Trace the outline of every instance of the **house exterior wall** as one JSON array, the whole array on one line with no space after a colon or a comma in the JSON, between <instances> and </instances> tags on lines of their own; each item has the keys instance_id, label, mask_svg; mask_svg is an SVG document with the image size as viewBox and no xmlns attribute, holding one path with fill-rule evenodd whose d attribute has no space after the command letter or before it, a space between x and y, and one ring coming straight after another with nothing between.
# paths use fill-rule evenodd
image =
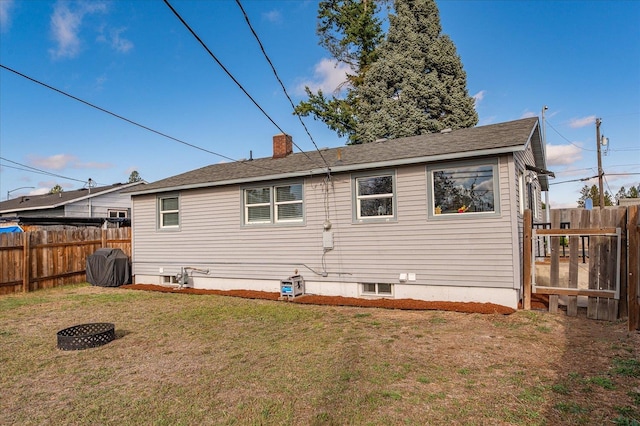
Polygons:
<instances>
[{"instance_id":1,"label":"house exterior wall","mask_svg":"<svg viewBox=\"0 0 640 426\"><path fill-rule=\"evenodd\" d=\"M101 194L74 202L65 205L65 217L97 217L104 218L108 217L109 210L123 210L128 212L131 207L131 196L128 194L122 194L118 191L105 194Z\"/></svg>"},{"instance_id":2,"label":"house exterior wall","mask_svg":"<svg viewBox=\"0 0 640 426\"><path fill-rule=\"evenodd\" d=\"M40 210L26 210L18 212L13 212L0 215L2 217L18 217L16 216L25 217L41 217L45 216L52 217L64 217L65 215L64 207L60 205L60 207L48 209Z\"/></svg>"},{"instance_id":3,"label":"house exterior wall","mask_svg":"<svg viewBox=\"0 0 640 426\"><path fill-rule=\"evenodd\" d=\"M542 208L542 195L540 183L534 172L526 169L526 164L535 165L535 160L531 144L530 143L524 151L514 153L513 160L514 166L514 170L512 174L515 193L513 199L516 200L516 205L514 210L518 237L517 245L518 251L517 259L518 263L518 270L521 271L523 266L523 230L524 220L523 213L525 209L531 209L534 222L544 222L544 211ZM527 176L531 177L531 183L535 200L532 206L526 192L526 182ZM520 286L522 289L523 279L522 272L516 278L516 282L520 282ZM520 192L525 190L525 193Z\"/></svg>"},{"instance_id":4,"label":"house exterior wall","mask_svg":"<svg viewBox=\"0 0 640 426\"><path fill-rule=\"evenodd\" d=\"M137 283L164 284L184 266L209 270L208 274L193 272L190 283L199 288L234 289L280 291L280 281L298 272L305 278L307 293L362 297L361 283L393 283L393 297L436 300L490 302L516 307L520 289L517 226L517 205L513 200L517 181L514 177L516 167L512 155L503 155L498 162L499 194L499 215L463 215L434 219L428 217L427 174L426 165L401 166L395 169L397 218L387 222L359 223L353 219L352 175L347 173L332 175L327 198L325 177L308 177L304 179L304 224L288 226L246 226L242 224L242 186L238 185L183 191L179 193L180 226L178 230L158 230L157 196L152 194L133 196L133 272ZM323 224L328 217L331 222L334 249L323 252ZM415 279L401 282L399 274L415 274Z\"/></svg>"}]
</instances>

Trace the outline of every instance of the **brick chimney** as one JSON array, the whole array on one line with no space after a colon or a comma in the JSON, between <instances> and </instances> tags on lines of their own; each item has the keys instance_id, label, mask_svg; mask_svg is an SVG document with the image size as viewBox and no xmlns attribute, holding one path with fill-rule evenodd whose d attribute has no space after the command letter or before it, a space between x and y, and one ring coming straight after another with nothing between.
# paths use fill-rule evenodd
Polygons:
<instances>
[{"instance_id":1,"label":"brick chimney","mask_svg":"<svg viewBox=\"0 0 640 426\"><path fill-rule=\"evenodd\" d=\"M273 158L283 158L294 152L293 149L292 136L282 133L277 135L273 136Z\"/></svg>"}]
</instances>

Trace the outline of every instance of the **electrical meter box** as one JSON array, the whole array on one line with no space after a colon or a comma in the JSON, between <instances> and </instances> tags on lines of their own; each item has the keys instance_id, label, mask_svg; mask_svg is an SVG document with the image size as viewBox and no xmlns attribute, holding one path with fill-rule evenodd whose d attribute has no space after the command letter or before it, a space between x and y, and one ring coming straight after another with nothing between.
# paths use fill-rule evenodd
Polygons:
<instances>
[{"instance_id":1,"label":"electrical meter box","mask_svg":"<svg viewBox=\"0 0 640 426\"><path fill-rule=\"evenodd\" d=\"M288 297L292 298L301 295L305 293L305 285L304 280L301 275L292 276L285 280L281 280L281 287L280 285L281 293L281 297Z\"/></svg>"}]
</instances>

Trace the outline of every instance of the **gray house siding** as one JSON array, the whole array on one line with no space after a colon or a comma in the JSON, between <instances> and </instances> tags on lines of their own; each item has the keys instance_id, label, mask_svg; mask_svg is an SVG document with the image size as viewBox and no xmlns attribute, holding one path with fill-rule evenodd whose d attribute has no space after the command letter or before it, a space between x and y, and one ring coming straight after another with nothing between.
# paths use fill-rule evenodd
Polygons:
<instances>
[{"instance_id":1,"label":"gray house siding","mask_svg":"<svg viewBox=\"0 0 640 426\"><path fill-rule=\"evenodd\" d=\"M109 210L119 210L128 211L131 206L131 196L128 194L122 194L118 192L102 194L98 196L84 199L65 205L65 217L108 217Z\"/></svg>"},{"instance_id":2,"label":"gray house siding","mask_svg":"<svg viewBox=\"0 0 640 426\"><path fill-rule=\"evenodd\" d=\"M352 292L358 293L357 283L390 283L398 285L400 273L413 273L417 279L404 285L419 286L427 292L429 286L499 288L508 289L518 288L518 281L514 281L519 266L514 264L514 255L518 250L512 233L515 205L513 201L513 163L510 155L503 155L498 164L500 215L461 217L433 220L428 218L426 164L394 168L396 176L397 218L388 222L374 223L359 223L353 220L352 175L347 173L332 176L327 208L325 210L324 177L304 178L304 225L282 226L246 226L242 224L242 186L236 185L184 191L180 192L180 230L159 230L157 224L156 195L141 195L133 198L134 275L141 277L175 275L183 265L210 270L208 278L271 280L273 285L297 271L308 281L350 283ZM323 270L323 224L326 210L332 225L334 248L324 255L327 277L319 275Z\"/></svg>"},{"instance_id":3,"label":"gray house siding","mask_svg":"<svg viewBox=\"0 0 640 426\"><path fill-rule=\"evenodd\" d=\"M387 297L500 303L517 308L521 288L522 210L527 206L525 177L533 179L536 210L540 217L540 190L548 185L537 117L486 126L317 151L293 153L290 146L280 153L282 134L274 137L274 157L205 166L129 191L133 196L133 264L136 283L169 284L183 266L202 269L190 275L189 285L204 288L279 291L280 280L296 273L304 275L307 293L366 298L381 292ZM284 184L303 185L303 218L298 217L299 186L292 186L280 202L284 212L294 212L295 223L281 223L268 217L268 208L279 209L276 202L266 203L266 197ZM162 202L164 227L159 224L159 198L174 197ZM243 194L250 189L251 204L245 212ZM179 223L176 223L175 197L179 197ZM259 188L274 185L270 193ZM393 196L390 196L389 183L393 181ZM254 222L245 225L245 214ZM357 185L364 191L356 196Z\"/></svg>"},{"instance_id":4,"label":"gray house siding","mask_svg":"<svg viewBox=\"0 0 640 426\"><path fill-rule=\"evenodd\" d=\"M537 177L531 181L532 186L536 200L535 205L530 205L526 193L526 179L527 175L534 177L535 173L526 169L527 164L535 164L534 154L530 143L524 151L514 153L515 172L511 175L514 176L514 200L516 200L514 212L516 214L518 239L517 246L518 250L517 255L519 262L519 272L522 268L523 244L523 230L524 218L522 212L526 209L531 209L535 221L544 221L542 208L541 187L540 183ZM523 280L522 273L517 274L515 281L520 283L520 288L522 288ZM525 192L521 194L521 190Z\"/></svg>"},{"instance_id":5,"label":"gray house siding","mask_svg":"<svg viewBox=\"0 0 640 426\"><path fill-rule=\"evenodd\" d=\"M23 196L0 202L0 217L56 217L79 218L108 218L110 211L126 212L126 218L130 216L131 202L131 194L124 191L147 183L143 181L123 184L118 183L106 186L87 188L69 191L64 191L59 193ZM121 214L112 217L125 217Z\"/></svg>"},{"instance_id":6,"label":"gray house siding","mask_svg":"<svg viewBox=\"0 0 640 426\"><path fill-rule=\"evenodd\" d=\"M43 214L43 212L39 210L26 210L18 213L17 212L13 212L0 215L0 216L5 217L13 217L17 216L26 217L41 217ZM50 217L65 217L65 213L64 206L60 206L60 207L49 209L45 213Z\"/></svg>"}]
</instances>

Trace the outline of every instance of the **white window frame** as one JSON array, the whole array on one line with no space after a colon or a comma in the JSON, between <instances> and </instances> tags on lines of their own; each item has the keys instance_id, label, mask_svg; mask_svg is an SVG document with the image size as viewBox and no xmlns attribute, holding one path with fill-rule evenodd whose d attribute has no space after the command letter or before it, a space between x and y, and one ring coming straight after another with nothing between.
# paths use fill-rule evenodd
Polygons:
<instances>
[{"instance_id":1,"label":"white window frame","mask_svg":"<svg viewBox=\"0 0 640 426\"><path fill-rule=\"evenodd\" d=\"M360 283L360 292L362 296L376 296L393 297L394 293L394 284L390 283L372 283L369 282L365 283ZM389 292L384 292L380 290L380 285L389 286L390 288ZM371 286L371 285L376 286L374 292L365 290L365 286Z\"/></svg>"},{"instance_id":2,"label":"white window frame","mask_svg":"<svg viewBox=\"0 0 640 426\"><path fill-rule=\"evenodd\" d=\"M108 213L108 218L127 218L128 216L128 210L116 209L109 209L107 215Z\"/></svg>"},{"instance_id":3,"label":"white window frame","mask_svg":"<svg viewBox=\"0 0 640 426\"><path fill-rule=\"evenodd\" d=\"M525 179L526 183L526 190L527 206L532 212L532 217L537 220L539 215L538 213L537 194L537 187L535 183L535 179L531 177L535 175L530 175Z\"/></svg>"},{"instance_id":4,"label":"white window frame","mask_svg":"<svg viewBox=\"0 0 640 426\"><path fill-rule=\"evenodd\" d=\"M352 175L352 188L353 210L353 220L355 223L374 222L384 222L395 221L397 218L397 184L395 171L391 170L387 170L370 173L361 173ZM367 179L389 177L392 179L392 192L380 194L362 195L359 194L359 182ZM371 200L376 199L391 199L391 205L392 213L367 216L362 215L362 201Z\"/></svg>"},{"instance_id":5,"label":"white window frame","mask_svg":"<svg viewBox=\"0 0 640 426\"><path fill-rule=\"evenodd\" d=\"M272 223L273 213L272 205L273 195L273 188L268 186L262 186L258 187L245 188L242 192L243 196L244 216L244 225L251 225L268 224ZM269 189L269 201L260 203L248 203L248 191L255 190L258 189ZM251 208L261 207L265 207L265 206L269 208L269 218L265 220L255 221L249 222L249 216L250 218L249 212Z\"/></svg>"},{"instance_id":6,"label":"white window frame","mask_svg":"<svg viewBox=\"0 0 640 426\"><path fill-rule=\"evenodd\" d=\"M498 159L486 159L484 160L474 160L459 162L453 162L433 164L426 167L427 173L427 181L428 219L443 220L469 218L481 216L500 216L500 181ZM460 168L476 167L477 166L491 166L492 175L493 210L487 211L473 212L465 211L444 213L437 210L435 203L434 178L434 172L449 170Z\"/></svg>"},{"instance_id":7,"label":"white window frame","mask_svg":"<svg viewBox=\"0 0 640 426\"><path fill-rule=\"evenodd\" d=\"M525 186L524 182L525 180L525 176L523 172L520 172L519 175L518 183L519 199L519 211L521 216L524 215L524 212L526 208L525 197Z\"/></svg>"},{"instance_id":8,"label":"white window frame","mask_svg":"<svg viewBox=\"0 0 640 426\"><path fill-rule=\"evenodd\" d=\"M532 215L534 219L539 219L540 213L539 215L538 184L534 183L538 181L537 176L531 171L519 173L519 192L520 214L523 215L526 208L532 211Z\"/></svg>"},{"instance_id":9,"label":"white window frame","mask_svg":"<svg viewBox=\"0 0 640 426\"><path fill-rule=\"evenodd\" d=\"M242 220L243 226L278 225L293 225L304 224L305 217L304 200L304 183L299 181L290 182L267 185L246 187L242 188L243 219ZM291 200L277 201L278 188L288 187L299 186L301 191L301 196L299 200ZM256 189L269 189L269 202L248 204L247 200L249 191ZM252 207L264 207L269 206L269 218L265 220L255 221L249 221L249 209ZM279 214L280 208L289 205L301 205L301 214L299 217L279 219Z\"/></svg>"},{"instance_id":10,"label":"white window frame","mask_svg":"<svg viewBox=\"0 0 640 426\"><path fill-rule=\"evenodd\" d=\"M180 196L176 194L172 194L170 195L158 196L157 201L157 207L158 215L157 219L158 223L158 228L162 230L175 230L180 228L181 219L180 210ZM174 199L174 197L177 201L178 209L173 209L163 210L163 200ZM165 225L165 216L171 214L177 214L178 219L177 224L173 225Z\"/></svg>"}]
</instances>

